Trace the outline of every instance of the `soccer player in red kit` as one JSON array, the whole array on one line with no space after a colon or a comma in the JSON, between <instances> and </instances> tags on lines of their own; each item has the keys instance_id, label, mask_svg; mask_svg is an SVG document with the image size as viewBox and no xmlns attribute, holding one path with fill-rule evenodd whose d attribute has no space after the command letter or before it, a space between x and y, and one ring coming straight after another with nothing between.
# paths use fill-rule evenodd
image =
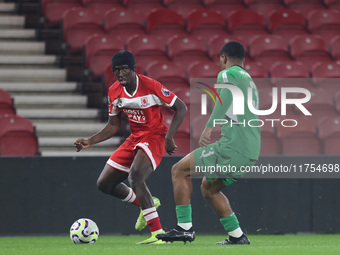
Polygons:
<instances>
[{"instance_id":1,"label":"soccer player in red kit","mask_svg":"<svg viewBox=\"0 0 340 255\"><path fill-rule=\"evenodd\" d=\"M158 233L164 232L152 197L145 181L160 163L165 151L170 155L177 149L173 137L185 117L187 109L184 103L174 94L157 81L142 75L135 73L136 68L134 55L128 51L119 51L112 57L112 69L118 80L109 89L108 95L109 105L109 120L104 128L89 138L79 138L74 142L78 152L89 147L112 137L119 131L121 123L121 114L125 114L130 124L131 134L119 148L111 155L97 181L97 186L101 191L140 207L146 223L150 227L151 236L140 244L159 244L164 243L155 237ZM167 129L160 109L161 105L172 108L175 112L171 126ZM131 188L122 182L128 178Z\"/></svg>"}]
</instances>

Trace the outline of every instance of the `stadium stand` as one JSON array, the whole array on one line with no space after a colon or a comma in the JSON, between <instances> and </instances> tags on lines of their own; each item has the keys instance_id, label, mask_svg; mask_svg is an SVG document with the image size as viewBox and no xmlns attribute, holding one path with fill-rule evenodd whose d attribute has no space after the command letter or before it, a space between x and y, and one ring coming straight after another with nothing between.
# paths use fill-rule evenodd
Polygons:
<instances>
[{"instance_id":1,"label":"stadium stand","mask_svg":"<svg viewBox=\"0 0 340 255\"><path fill-rule=\"evenodd\" d=\"M313 65L311 70L313 79L312 79L315 86L319 88L321 88L330 92L334 94L339 91L340 91L340 64L338 63L320 63L320 62Z\"/></svg>"},{"instance_id":2,"label":"stadium stand","mask_svg":"<svg viewBox=\"0 0 340 255\"><path fill-rule=\"evenodd\" d=\"M319 123L318 128L318 134L321 140L322 145L323 149L323 153L327 155L340 155L340 148L339 144L340 140L340 117L338 116L331 116L325 118Z\"/></svg>"},{"instance_id":3,"label":"stadium stand","mask_svg":"<svg viewBox=\"0 0 340 255\"><path fill-rule=\"evenodd\" d=\"M218 0L203 0L204 4L207 8L211 9L217 12L221 15L226 19L231 12L244 9L245 7L242 0L232 0L228 1Z\"/></svg>"},{"instance_id":4,"label":"stadium stand","mask_svg":"<svg viewBox=\"0 0 340 255\"><path fill-rule=\"evenodd\" d=\"M24 118L17 115L12 115L8 116L1 116L0 119L1 124L0 127L0 156L34 156L38 155L38 142L34 127L29 119Z\"/></svg>"},{"instance_id":5,"label":"stadium stand","mask_svg":"<svg viewBox=\"0 0 340 255\"><path fill-rule=\"evenodd\" d=\"M317 135L317 131L315 123L311 119L300 117L302 118L295 118L298 123L294 128L288 128L281 125L277 125L276 128L277 137L280 139L282 154L287 155L317 155L321 153L321 147L319 139ZM294 125L294 123L289 123L289 125Z\"/></svg>"},{"instance_id":6,"label":"stadium stand","mask_svg":"<svg viewBox=\"0 0 340 255\"><path fill-rule=\"evenodd\" d=\"M328 48L325 41L321 37L317 36L309 35L298 35L289 40L290 53L293 58L307 66L309 69L314 64L318 62L328 62L332 61Z\"/></svg>"},{"instance_id":7,"label":"stadium stand","mask_svg":"<svg viewBox=\"0 0 340 255\"><path fill-rule=\"evenodd\" d=\"M202 74L207 71L207 77L216 77L218 70L218 58L222 45L229 40L239 40L247 50L245 68L255 79L261 93L266 90L270 91L271 87L293 86L309 88L312 92L315 88L323 89L335 95L339 90L337 83L339 65L335 62L340 60L339 12L335 11L340 5L339 0L258 0L233 0L229 1L217 0L190 0L186 1L172 0L58 0L42 0L40 16L44 23L39 36L43 37L50 33L60 34L60 26L64 29L62 38L52 39L47 43L46 53L59 54L60 48L70 47L59 56L67 69L67 82L81 82L83 72L91 69L96 78L94 85L108 88L116 78L112 74L109 58L110 53L105 50L94 53L94 61L88 59L92 55L88 52L86 66L82 61L82 50L86 42L93 40L87 38L112 37L115 45L119 41L121 48L125 47L133 52L136 56L138 66L137 71L159 79L167 87L172 90L188 86L188 80L195 72ZM327 115L340 115L340 111L329 111L319 101L326 97L320 90L316 90L317 96L320 92L320 99L313 99L314 106L308 105L316 115L323 111ZM190 44L196 39L201 43L195 43L197 52L190 52L184 42L174 51L173 43L177 41L169 38L177 34L177 38L190 38ZM82 13L81 21L77 23L74 7ZM69 21L64 20L60 23L61 18L69 12L73 14ZM91 25L87 13L98 18ZM265 108L267 98L261 97L261 109ZM91 91L84 90L85 96L92 98ZM86 51L91 51L89 48L100 46L86 45ZM319 124L317 117L312 117L314 123ZM216 71L212 71L208 67L216 66ZM198 107L190 107L192 113ZM291 56L287 55L287 45L289 41L288 49ZM205 21L209 19L215 20L211 23ZM75 61L74 56L78 56L80 60ZM102 74L103 82L98 80ZM202 64L193 63L200 60ZM201 71L193 71L201 67ZM63 80L59 77L52 79ZM67 22L72 23L69 28ZM334 97L336 104L338 97ZM317 39L316 34L322 37Z\"/></svg>"},{"instance_id":8,"label":"stadium stand","mask_svg":"<svg viewBox=\"0 0 340 255\"><path fill-rule=\"evenodd\" d=\"M340 12L333 10L315 10L309 14L307 18L309 31L314 35L317 35L321 37L327 42L331 40L334 36L335 35L340 33Z\"/></svg>"},{"instance_id":9,"label":"stadium stand","mask_svg":"<svg viewBox=\"0 0 340 255\"><path fill-rule=\"evenodd\" d=\"M238 36L241 40L245 41L249 41L249 39L255 35L264 34L268 34L265 19L263 16L252 10L244 9L245 10L240 10L230 13L227 18L228 22L228 29L232 35Z\"/></svg>"},{"instance_id":10,"label":"stadium stand","mask_svg":"<svg viewBox=\"0 0 340 255\"><path fill-rule=\"evenodd\" d=\"M285 8L284 7L281 2L280 0L245 0L242 2L244 2L247 8L255 11L265 17L267 17L273 12L277 10L281 10Z\"/></svg>"},{"instance_id":11,"label":"stadium stand","mask_svg":"<svg viewBox=\"0 0 340 255\"><path fill-rule=\"evenodd\" d=\"M263 126L261 128L261 148L260 155L276 155L281 153L280 144L275 132L275 126L272 126L270 122L264 122Z\"/></svg>"},{"instance_id":12,"label":"stadium stand","mask_svg":"<svg viewBox=\"0 0 340 255\"><path fill-rule=\"evenodd\" d=\"M317 0L283 0L283 2L286 6L288 8L296 11L300 13L306 18L307 18L310 13L316 10L325 9L325 7L322 2L323 1Z\"/></svg>"},{"instance_id":13,"label":"stadium stand","mask_svg":"<svg viewBox=\"0 0 340 255\"><path fill-rule=\"evenodd\" d=\"M60 25L60 21L62 17L64 12L73 8L79 8L83 7L79 1L77 0L41 0L41 11L42 15L44 18L44 22L47 27L57 27Z\"/></svg>"},{"instance_id":14,"label":"stadium stand","mask_svg":"<svg viewBox=\"0 0 340 255\"><path fill-rule=\"evenodd\" d=\"M249 41L249 47L248 54L256 63L260 63L264 66L270 66L273 62L291 61L290 54L289 56L288 46L281 36L271 35L255 36Z\"/></svg>"},{"instance_id":15,"label":"stadium stand","mask_svg":"<svg viewBox=\"0 0 340 255\"><path fill-rule=\"evenodd\" d=\"M305 18L300 14L292 10L288 10L278 10L271 13L268 18L268 28L271 33L275 35L280 35L287 44L289 39L297 35L308 34Z\"/></svg>"},{"instance_id":16,"label":"stadium stand","mask_svg":"<svg viewBox=\"0 0 340 255\"><path fill-rule=\"evenodd\" d=\"M120 0L81 0L81 2L85 8L90 9L97 13L102 15L104 13L105 15L105 12L113 8L118 9L124 9Z\"/></svg>"},{"instance_id":17,"label":"stadium stand","mask_svg":"<svg viewBox=\"0 0 340 255\"><path fill-rule=\"evenodd\" d=\"M13 103L13 99L12 99L10 94L6 91L2 89L0 89L0 116L9 115L15 115L16 113L16 111L15 107Z\"/></svg>"},{"instance_id":18,"label":"stadium stand","mask_svg":"<svg viewBox=\"0 0 340 255\"><path fill-rule=\"evenodd\" d=\"M213 10L194 10L188 15L187 20L187 32L192 35L200 39L206 40L206 38L211 38L216 35L220 35L225 36L227 35L227 28L226 23L224 17Z\"/></svg>"},{"instance_id":19,"label":"stadium stand","mask_svg":"<svg viewBox=\"0 0 340 255\"><path fill-rule=\"evenodd\" d=\"M170 90L172 91L178 87L182 88L188 87L187 78L185 70L175 63L170 61L162 62L155 61L146 66L145 71L148 76L157 80Z\"/></svg>"},{"instance_id":20,"label":"stadium stand","mask_svg":"<svg viewBox=\"0 0 340 255\"><path fill-rule=\"evenodd\" d=\"M181 0L164 0L163 3L166 7L167 8L175 11L181 15L184 17L182 18L187 18L188 14L193 11L196 10L203 9L204 7L200 1L185 1L185 2Z\"/></svg>"},{"instance_id":21,"label":"stadium stand","mask_svg":"<svg viewBox=\"0 0 340 255\"><path fill-rule=\"evenodd\" d=\"M68 51L73 52L81 52L82 48L85 43L86 39L90 36L94 34L104 34L104 30L102 24L102 16L98 14L91 10L82 8L81 9L77 8L75 9L73 8L63 13L61 25L62 27L62 35L64 42L68 45L64 47L66 47Z\"/></svg>"},{"instance_id":22,"label":"stadium stand","mask_svg":"<svg viewBox=\"0 0 340 255\"><path fill-rule=\"evenodd\" d=\"M205 42L196 38L196 37L189 35L177 35L170 38L167 45L168 51L168 55L171 60L177 63L181 66L186 70L189 65L197 61L201 61L206 62L210 61L207 50Z\"/></svg>"},{"instance_id":23,"label":"stadium stand","mask_svg":"<svg viewBox=\"0 0 340 255\"><path fill-rule=\"evenodd\" d=\"M118 9L114 8L105 12L104 19L104 26L105 32L114 35L119 39L126 41L130 37L136 35L145 35L145 31L143 21L144 23L144 15L136 10L131 9Z\"/></svg>"},{"instance_id":24,"label":"stadium stand","mask_svg":"<svg viewBox=\"0 0 340 255\"><path fill-rule=\"evenodd\" d=\"M217 80L216 79L216 74L217 74L221 71L221 67L216 63L210 61L208 62L195 62L188 67L188 76L189 82L191 78L214 78L213 81Z\"/></svg>"},{"instance_id":25,"label":"stadium stand","mask_svg":"<svg viewBox=\"0 0 340 255\"><path fill-rule=\"evenodd\" d=\"M149 35L136 35L127 39L126 43L127 49L131 51L135 55L136 59L136 63L141 66L146 66L150 63L156 61L160 61L162 62L169 61L164 43L155 36Z\"/></svg>"},{"instance_id":26,"label":"stadium stand","mask_svg":"<svg viewBox=\"0 0 340 255\"><path fill-rule=\"evenodd\" d=\"M208 46L209 55L212 60L218 62L219 60L220 52L223 45L230 41L240 41L246 49L246 44L239 39L238 37L229 35L224 36L218 35L216 35L209 39L208 43L207 47Z\"/></svg>"},{"instance_id":27,"label":"stadium stand","mask_svg":"<svg viewBox=\"0 0 340 255\"><path fill-rule=\"evenodd\" d=\"M163 9L154 9L149 12L146 17L146 29L149 34L156 35L163 43L167 43L168 39L175 34L182 35L186 33L185 22L184 18L179 14L173 10Z\"/></svg>"},{"instance_id":28,"label":"stadium stand","mask_svg":"<svg viewBox=\"0 0 340 255\"><path fill-rule=\"evenodd\" d=\"M335 35L337 36L334 36L330 42L330 46L329 44L331 56L336 60L339 61L340 59L340 37L339 35Z\"/></svg>"},{"instance_id":29,"label":"stadium stand","mask_svg":"<svg viewBox=\"0 0 340 255\"><path fill-rule=\"evenodd\" d=\"M88 71L88 76L95 78L99 78L105 70L106 64L111 61L113 54L117 51L124 49L124 41L117 39L116 35L108 34L94 34L86 39L84 47L85 55L85 66Z\"/></svg>"}]
</instances>

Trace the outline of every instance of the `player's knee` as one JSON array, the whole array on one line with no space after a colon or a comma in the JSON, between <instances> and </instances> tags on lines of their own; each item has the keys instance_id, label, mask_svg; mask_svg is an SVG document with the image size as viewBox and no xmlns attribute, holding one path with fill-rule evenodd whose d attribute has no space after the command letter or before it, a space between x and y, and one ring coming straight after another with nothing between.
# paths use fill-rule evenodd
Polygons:
<instances>
[{"instance_id":1,"label":"player's knee","mask_svg":"<svg viewBox=\"0 0 340 255\"><path fill-rule=\"evenodd\" d=\"M175 179L182 176L183 174L183 173L180 162L177 162L177 163L173 165L172 170L171 168L172 179Z\"/></svg>"},{"instance_id":2,"label":"player's knee","mask_svg":"<svg viewBox=\"0 0 340 255\"><path fill-rule=\"evenodd\" d=\"M101 178L100 177L97 181L97 188L104 193L109 194L110 192L110 191L107 184L105 180Z\"/></svg>"},{"instance_id":3,"label":"player's knee","mask_svg":"<svg viewBox=\"0 0 340 255\"><path fill-rule=\"evenodd\" d=\"M137 171L131 171L130 176L129 174L128 180L132 189L135 190L136 188L137 187L144 184L145 180L145 176L144 176L140 173Z\"/></svg>"}]
</instances>

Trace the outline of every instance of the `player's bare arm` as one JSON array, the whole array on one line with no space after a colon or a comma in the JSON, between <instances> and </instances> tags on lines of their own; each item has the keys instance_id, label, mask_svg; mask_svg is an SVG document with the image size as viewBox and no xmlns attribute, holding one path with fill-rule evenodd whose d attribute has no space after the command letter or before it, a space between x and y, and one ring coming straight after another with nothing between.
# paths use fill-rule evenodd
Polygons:
<instances>
[{"instance_id":1,"label":"player's bare arm","mask_svg":"<svg viewBox=\"0 0 340 255\"><path fill-rule=\"evenodd\" d=\"M212 128L210 128L206 127L202 133L199 140L199 145L202 147L204 147L208 145L209 143L210 145L210 140L211 136Z\"/></svg>"},{"instance_id":2,"label":"player's bare arm","mask_svg":"<svg viewBox=\"0 0 340 255\"><path fill-rule=\"evenodd\" d=\"M99 143L108 139L115 135L119 130L121 125L121 114L119 113L119 114L114 116L110 116L106 125L103 129L89 138L81 138L77 139L74 143L76 147L77 152L81 151L80 150L89 148L92 145Z\"/></svg>"},{"instance_id":3,"label":"player's bare arm","mask_svg":"<svg viewBox=\"0 0 340 255\"><path fill-rule=\"evenodd\" d=\"M187 107L181 99L177 98L174 104L171 108L176 111L175 112L172 122L168 131L165 137L165 148L168 154L170 155L174 153L177 147L175 144L173 137L183 121L187 111Z\"/></svg>"}]
</instances>

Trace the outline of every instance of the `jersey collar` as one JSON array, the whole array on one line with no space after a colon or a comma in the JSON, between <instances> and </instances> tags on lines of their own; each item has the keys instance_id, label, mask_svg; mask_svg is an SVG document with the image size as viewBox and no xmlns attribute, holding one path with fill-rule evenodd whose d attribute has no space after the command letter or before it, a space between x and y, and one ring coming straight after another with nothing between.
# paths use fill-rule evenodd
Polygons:
<instances>
[{"instance_id":1,"label":"jersey collar","mask_svg":"<svg viewBox=\"0 0 340 255\"><path fill-rule=\"evenodd\" d=\"M129 97L133 97L137 92L139 85L139 78L137 74L136 75L136 88L132 95L129 93L128 92L124 86L123 88L127 96L128 95Z\"/></svg>"}]
</instances>

